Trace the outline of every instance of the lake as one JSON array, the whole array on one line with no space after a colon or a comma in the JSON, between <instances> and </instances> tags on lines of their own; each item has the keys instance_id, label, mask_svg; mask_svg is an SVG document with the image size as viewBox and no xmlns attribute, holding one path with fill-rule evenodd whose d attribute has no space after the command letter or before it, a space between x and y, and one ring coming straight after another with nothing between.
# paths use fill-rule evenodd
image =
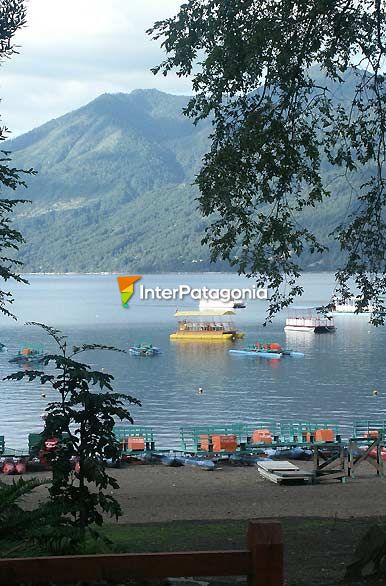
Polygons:
<instances>
[{"instance_id":1,"label":"lake","mask_svg":"<svg viewBox=\"0 0 386 586\"><path fill-rule=\"evenodd\" d=\"M23 324L28 321L43 322L62 330L73 344L96 342L127 349L131 345L141 342L150 342L161 348L162 354L151 358L139 358L124 354L99 351L85 355L86 361L94 367L111 372L115 378L115 390L129 393L142 401L142 407L131 408L136 424L152 426L155 430L157 447L177 447L180 425L246 422L253 423L259 420L330 420L340 424L344 435L349 435L354 420L360 418L386 418L386 366L385 357L386 327L371 327L366 316L345 315L336 318L337 333L321 335L283 331L286 313L279 314L271 325L262 328L267 302L259 300L248 302L245 309L237 310L236 325L246 333L245 339L234 344L171 342L168 335L177 327L175 317L176 301L142 301L134 294L127 309L122 308L116 278L112 275L29 275L30 286L15 285L12 289L15 296L13 311L18 317L17 322L2 316L0 341L7 345L8 352L0 354L0 378L16 370L8 361L24 344L41 342L46 350L54 350L54 346L41 329ZM27 446L27 433L42 430L42 415L48 401L55 399L54 393L33 383L1 381L0 400L0 434L5 435L7 446L18 448ZM194 287L249 287L252 281L235 275L218 273L145 275L141 282L147 287L175 287L184 283ZM305 358L284 357L276 361L229 354L227 349L253 343L258 340L274 341L305 353ZM334 285L334 275L325 273L305 274L302 282L306 291L298 304L314 306L329 302ZM192 307L192 303L185 302L179 306ZM372 389L378 389L378 396L373 396ZM197 391L200 386L204 390L201 395Z\"/></svg>"}]
</instances>

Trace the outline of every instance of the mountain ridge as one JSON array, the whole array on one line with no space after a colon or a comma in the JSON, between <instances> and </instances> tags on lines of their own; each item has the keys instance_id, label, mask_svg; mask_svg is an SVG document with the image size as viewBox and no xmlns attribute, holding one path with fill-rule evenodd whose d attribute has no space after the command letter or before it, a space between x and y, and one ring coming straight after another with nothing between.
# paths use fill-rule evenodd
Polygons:
<instances>
[{"instance_id":1,"label":"mountain ridge","mask_svg":"<svg viewBox=\"0 0 386 586\"><path fill-rule=\"evenodd\" d=\"M28 178L28 191L17 192L15 196L33 200L19 209L15 224L28 241L20 250L19 259L24 261L24 272L148 272L204 270L231 270L227 262L211 264L209 251L200 244L207 221L201 217L197 208L198 189L192 184L201 164L201 159L209 146L210 120L203 120L196 126L180 112L190 97L168 94L155 89L138 90L129 93L102 94L87 104L4 143L4 148L11 151L12 162L19 168L34 167L38 174ZM310 211L306 219L324 241L349 197L347 186L342 183L335 199L325 203L321 208L322 218ZM334 268L340 256L334 244L329 256L305 258L305 266L327 269Z\"/></svg>"}]
</instances>

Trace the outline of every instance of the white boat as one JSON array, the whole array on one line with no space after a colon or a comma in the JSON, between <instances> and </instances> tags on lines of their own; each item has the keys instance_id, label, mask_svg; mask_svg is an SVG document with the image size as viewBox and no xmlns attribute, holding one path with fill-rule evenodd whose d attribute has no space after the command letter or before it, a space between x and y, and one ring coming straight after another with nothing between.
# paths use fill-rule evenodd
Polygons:
<instances>
[{"instance_id":1,"label":"white boat","mask_svg":"<svg viewBox=\"0 0 386 586\"><path fill-rule=\"evenodd\" d=\"M314 333L331 333L335 332L335 326L333 318L326 316L321 317L316 312L316 308L306 308L298 309L294 308L293 313L286 319L286 323L284 329L286 331L298 331Z\"/></svg>"},{"instance_id":2,"label":"white boat","mask_svg":"<svg viewBox=\"0 0 386 586\"><path fill-rule=\"evenodd\" d=\"M333 313L340 314L355 314L359 315L364 314L369 314L373 312L373 306L369 305L357 312L357 304L359 300L360 302L360 297L356 296L344 299L336 297L333 297L331 302L328 306L329 310Z\"/></svg>"}]
</instances>

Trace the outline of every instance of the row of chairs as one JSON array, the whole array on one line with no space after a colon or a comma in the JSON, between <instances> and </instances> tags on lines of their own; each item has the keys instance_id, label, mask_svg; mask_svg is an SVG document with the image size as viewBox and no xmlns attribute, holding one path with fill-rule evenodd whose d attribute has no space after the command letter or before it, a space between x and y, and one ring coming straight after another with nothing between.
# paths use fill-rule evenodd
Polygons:
<instances>
[{"instance_id":1,"label":"row of chairs","mask_svg":"<svg viewBox=\"0 0 386 586\"><path fill-rule=\"evenodd\" d=\"M238 424L231 426L200 426L180 429L181 449L186 452L204 453L209 452L248 451L270 447L279 447L284 446L293 447L327 443L336 444L341 444L341 438L337 425L329 422L291 422L287 421L273 422L260 421L252 425Z\"/></svg>"},{"instance_id":2,"label":"row of chairs","mask_svg":"<svg viewBox=\"0 0 386 586\"><path fill-rule=\"evenodd\" d=\"M227 425L181 427L180 432L180 451L191 453L228 452L258 449L265 447L288 447L320 445L326 444L341 445L343 441L337 424L326 421L306 422L281 421L275 422L259 421L252 425L239 423ZM123 453L154 451L156 447L155 435L152 428L143 426L121 425L116 425L114 429L116 438L120 445ZM361 420L355 422L350 440L355 440L357 444L378 438L382 441L386 434L386 420ZM30 433L28 437L28 451L30 456L37 456L41 447L42 437L40 433ZM6 453L6 449L4 436L0 436L0 455Z\"/></svg>"},{"instance_id":3,"label":"row of chairs","mask_svg":"<svg viewBox=\"0 0 386 586\"><path fill-rule=\"evenodd\" d=\"M180 428L180 449L184 452L197 454L241 451L273 447L322 446L326 444L333 446L342 446L342 438L338 425L327 421L305 422L282 421L276 422L261 421L251 425L242 423L218 426L204 426L184 427ZM125 426L115 426L115 434L124 453L151 450L155 450L155 439L153 430L147 427ZM355 422L350 440L355 439L357 443L365 443L374 438L384 439L386 432L386 420L363 420Z\"/></svg>"}]
</instances>

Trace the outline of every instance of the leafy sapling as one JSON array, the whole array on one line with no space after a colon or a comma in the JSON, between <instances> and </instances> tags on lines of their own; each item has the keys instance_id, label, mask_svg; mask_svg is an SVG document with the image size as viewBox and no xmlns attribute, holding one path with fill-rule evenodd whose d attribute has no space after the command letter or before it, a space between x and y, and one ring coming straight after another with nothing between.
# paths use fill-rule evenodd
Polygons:
<instances>
[{"instance_id":1,"label":"leafy sapling","mask_svg":"<svg viewBox=\"0 0 386 586\"><path fill-rule=\"evenodd\" d=\"M50 385L59 395L58 400L47 405L45 426L42 436L43 441L52 438L59 438L58 448L49 456L52 467L52 484L49 489L50 499L46 509L51 512L52 524L40 531L42 537L46 536L53 549L70 551L84 541L87 528L95 536L93 525L102 526L105 514L117 519L122 514L120 505L111 492L119 487L117 480L106 472L106 459L119 460L120 448L114 434L115 420L127 420L134 423L126 404L142 405L137 399L126 394L113 392L112 382L114 377L110 374L91 369L89 365L76 359L81 353L97 350L123 351L110 346L91 344L69 347L65 336L58 330L43 324L29 322L43 329L58 347L58 354L45 354L41 362L42 366L53 365L54 373L41 370L20 371L5 377L10 380L20 380L26 378L30 381L40 380L41 385Z\"/></svg>"}]
</instances>

